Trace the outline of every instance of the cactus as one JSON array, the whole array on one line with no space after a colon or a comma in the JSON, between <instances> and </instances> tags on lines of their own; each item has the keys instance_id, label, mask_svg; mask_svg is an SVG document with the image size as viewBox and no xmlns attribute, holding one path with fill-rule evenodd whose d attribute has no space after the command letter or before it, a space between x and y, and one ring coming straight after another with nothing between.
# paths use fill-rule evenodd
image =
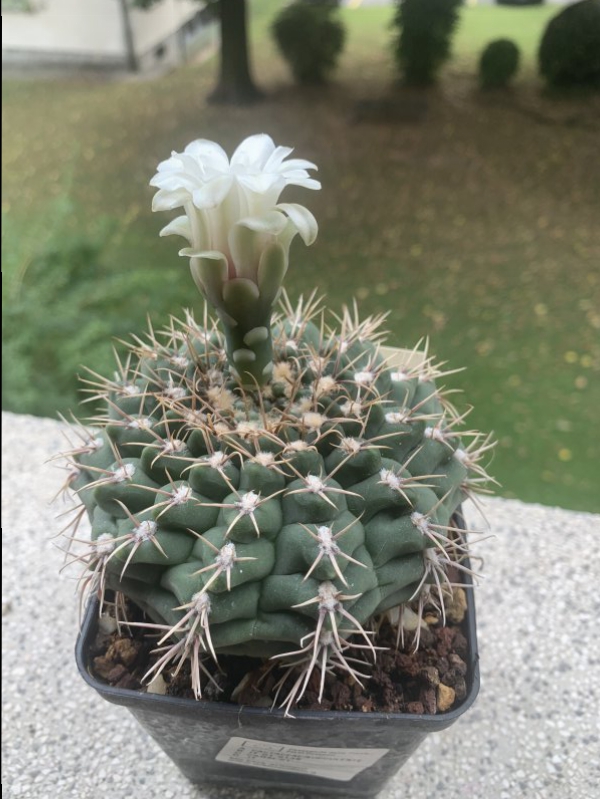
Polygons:
<instances>
[{"instance_id":1,"label":"cactus","mask_svg":"<svg viewBox=\"0 0 600 799\"><path fill-rule=\"evenodd\" d=\"M249 278L221 268L231 255L202 256L199 242L192 243L192 273L217 311L218 321L205 314L200 325L188 311L183 320L172 319L167 330L134 339L112 380L93 375L85 380L90 400L99 401L103 410L90 420L95 428L75 427L79 440L68 453L68 487L79 499L73 526L87 513L91 522L91 540L73 557L85 564L82 587L100 597L101 610L107 589L139 606L159 633L158 656L149 676L190 659L194 692L200 697L208 660L225 654L257 656L284 667L278 688L286 685L286 713L300 700L314 671L320 672L321 692L326 671L335 670L366 680L364 668L356 663L357 651L367 662L377 657L376 627L386 618L404 636L405 614L421 614L426 603L437 605L441 613L459 574L470 573L465 540L452 517L462 500L480 491L488 479L483 463L493 443L475 431L458 432L465 420L435 383L445 372L426 351L408 353L405 369L394 365L398 357L384 346L383 315L360 320L356 308L344 310L333 327L314 295L293 305L284 293L273 312L295 219L299 228L310 217L295 208L256 244L247 243L254 264L269 264ZM295 178L302 184L307 163L295 161ZM285 224L287 241L282 244L280 224ZM246 358L239 357L241 336Z\"/></svg>"}]
</instances>

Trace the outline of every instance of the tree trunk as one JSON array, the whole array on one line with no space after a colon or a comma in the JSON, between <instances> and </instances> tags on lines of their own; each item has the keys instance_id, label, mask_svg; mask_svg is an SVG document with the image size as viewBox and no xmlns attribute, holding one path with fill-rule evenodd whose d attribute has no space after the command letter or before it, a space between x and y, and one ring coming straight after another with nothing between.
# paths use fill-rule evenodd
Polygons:
<instances>
[{"instance_id":1,"label":"tree trunk","mask_svg":"<svg viewBox=\"0 0 600 799\"><path fill-rule=\"evenodd\" d=\"M220 66L219 80L215 89L209 96L209 101L214 103L231 104L249 104L261 99L263 95L255 85L250 72L248 48L247 25L246 0L222 0L218 3L221 33Z\"/></svg>"},{"instance_id":2,"label":"tree trunk","mask_svg":"<svg viewBox=\"0 0 600 799\"><path fill-rule=\"evenodd\" d=\"M128 5L128 0L120 0L120 5L123 28L123 33L125 45L127 68L132 72L138 72L138 63L135 48L132 25L131 24L130 13Z\"/></svg>"}]
</instances>

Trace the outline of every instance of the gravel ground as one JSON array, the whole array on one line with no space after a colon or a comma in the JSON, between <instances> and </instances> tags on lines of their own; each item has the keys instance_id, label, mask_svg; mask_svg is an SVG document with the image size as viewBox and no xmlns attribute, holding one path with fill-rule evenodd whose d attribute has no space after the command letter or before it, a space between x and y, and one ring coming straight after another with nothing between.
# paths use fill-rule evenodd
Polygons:
<instances>
[{"instance_id":1,"label":"gravel ground","mask_svg":"<svg viewBox=\"0 0 600 799\"><path fill-rule=\"evenodd\" d=\"M591 799L600 783L598 689L600 645L597 635L600 606L597 593L598 569L595 546L600 536L600 516L502 500L490 500L485 510L495 537L480 544L486 578L476 591L482 686L476 705L450 729L430 737L381 794L379 799L468 799ZM56 516L61 507L49 503L62 481L61 471L46 460L65 447L62 425L50 420L2 414L3 479L2 493L4 573L3 594L2 781L7 799L124 799L128 797L194 799L294 799L295 794L194 787L184 778L124 709L108 705L83 683L76 669L72 650L78 628L74 578L58 574L63 558L51 537L61 528Z\"/></svg>"}]
</instances>

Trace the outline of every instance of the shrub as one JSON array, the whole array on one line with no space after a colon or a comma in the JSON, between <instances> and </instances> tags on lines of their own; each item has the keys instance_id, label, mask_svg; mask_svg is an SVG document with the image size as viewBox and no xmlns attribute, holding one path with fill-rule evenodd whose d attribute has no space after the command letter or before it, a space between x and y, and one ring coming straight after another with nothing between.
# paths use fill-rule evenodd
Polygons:
<instances>
[{"instance_id":1,"label":"shrub","mask_svg":"<svg viewBox=\"0 0 600 799\"><path fill-rule=\"evenodd\" d=\"M482 52L479 64L479 78L482 88L498 88L506 86L518 70L520 54L517 46L513 41L506 39L498 39L488 44Z\"/></svg>"},{"instance_id":2,"label":"shrub","mask_svg":"<svg viewBox=\"0 0 600 799\"><path fill-rule=\"evenodd\" d=\"M125 270L114 268L105 255L105 234L92 238L71 234L58 241L49 241L40 252L34 254L24 274L20 290L4 298L2 326L3 346L3 409L39 415L51 415L58 411L66 413L82 399L80 382L77 377L83 361L96 371L105 371L114 362L109 337L123 338L129 333L132 320L142 325L150 306L150 300L157 275L147 270ZM174 296L164 285L159 310L174 306ZM158 310L156 299L152 309Z\"/></svg>"},{"instance_id":3,"label":"shrub","mask_svg":"<svg viewBox=\"0 0 600 799\"><path fill-rule=\"evenodd\" d=\"M551 86L562 87L581 85L600 87L600 0L583 0L567 7L550 20L542 38L539 53L539 71Z\"/></svg>"},{"instance_id":4,"label":"shrub","mask_svg":"<svg viewBox=\"0 0 600 799\"><path fill-rule=\"evenodd\" d=\"M345 29L336 12L335 3L316 4L303 2L295 2L280 11L272 26L272 33L281 53L289 65L296 81L305 84L317 84L325 82L336 66L345 41Z\"/></svg>"},{"instance_id":5,"label":"shrub","mask_svg":"<svg viewBox=\"0 0 600 799\"><path fill-rule=\"evenodd\" d=\"M451 54L451 40L459 18L459 10L462 0L397 0L397 6L392 25L398 29L394 43L395 56L398 68L406 83L412 85L427 85L433 83L440 68Z\"/></svg>"}]
</instances>

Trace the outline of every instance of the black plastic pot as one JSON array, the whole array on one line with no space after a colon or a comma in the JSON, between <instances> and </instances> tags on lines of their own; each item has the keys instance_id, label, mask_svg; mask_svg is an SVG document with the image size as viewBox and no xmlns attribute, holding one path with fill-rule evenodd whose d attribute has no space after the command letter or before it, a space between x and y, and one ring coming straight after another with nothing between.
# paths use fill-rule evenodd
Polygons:
<instances>
[{"instance_id":1,"label":"black plastic pot","mask_svg":"<svg viewBox=\"0 0 600 799\"><path fill-rule=\"evenodd\" d=\"M98 627L98 606L96 601L89 603L76 648L77 663L84 680L109 702L127 707L149 734L192 782L227 785L232 787L291 789L313 796L374 797L407 760L429 733L444 730L452 724L473 704L479 689L479 676L475 610L472 591L467 591L466 635L469 649L466 697L459 707L438 715L424 715L294 710L294 718L284 718L283 711L163 696L110 687L97 680L90 672L90 649Z\"/></svg>"}]
</instances>

